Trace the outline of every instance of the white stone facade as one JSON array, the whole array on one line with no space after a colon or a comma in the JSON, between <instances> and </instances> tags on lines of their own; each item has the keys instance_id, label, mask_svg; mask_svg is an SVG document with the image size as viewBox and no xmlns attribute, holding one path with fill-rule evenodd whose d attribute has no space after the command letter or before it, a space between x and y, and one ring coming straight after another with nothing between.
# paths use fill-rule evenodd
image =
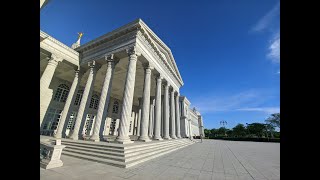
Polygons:
<instances>
[{"instance_id":1,"label":"white stone facade","mask_svg":"<svg viewBox=\"0 0 320 180\"><path fill-rule=\"evenodd\" d=\"M40 134L54 136L58 138L85 139L96 141L104 141L108 135L116 136L115 141L122 144L131 143L135 140L145 141L182 138L203 135L203 119L199 112L190 108L190 103L186 97L180 95L179 91L183 83L182 79L170 49L158 37L142 20L138 19L128 24L74 49L67 46L45 33L40 31L40 122Z\"/></svg>"}]
</instances>

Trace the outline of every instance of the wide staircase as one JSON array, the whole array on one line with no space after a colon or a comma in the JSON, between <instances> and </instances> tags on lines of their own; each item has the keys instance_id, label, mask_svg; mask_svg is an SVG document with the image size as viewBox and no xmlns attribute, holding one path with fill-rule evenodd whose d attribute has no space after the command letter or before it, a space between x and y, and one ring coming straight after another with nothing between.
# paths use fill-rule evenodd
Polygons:
<instances>
[{"instance_id":1,"label":"wide staircase","mask_svg":"<svg viewBox=\"0 0 320 180\"><path fill-rule=\"evenodd\" d=\"M188 139L176 139L160 141L142 142L135 141L134 143L125 145L109 142L99 142L83 141L81 140L75 141L67 139L62 139L62 145L67 145L63 150L62 154L88 160L124 168L127 168L138 164L152 159L174 151L185 147L194 143Z\"/></svg>"}]
</instances>

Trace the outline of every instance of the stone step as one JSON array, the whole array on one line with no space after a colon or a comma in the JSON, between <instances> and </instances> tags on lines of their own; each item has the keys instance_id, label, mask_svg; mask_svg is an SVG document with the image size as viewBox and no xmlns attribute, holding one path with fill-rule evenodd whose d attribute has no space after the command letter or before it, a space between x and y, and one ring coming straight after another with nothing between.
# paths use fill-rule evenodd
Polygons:
<instances>
[{"instance_id":1,"label":"stone step","mask_svg":"<svg viewBox=\"0 0 320 180\"><path fill-rule=\"evenodd\" d=\"M142 148L143 150L150 149L156 147L163 146L171 144L184 143L184 141L176 140L174 141L167 141L155 143L149 144L149 146L141 145L136 145L132 148L126 149L125 150L126 153L140 151Z\"/></svg>"},{"instance_id":2,"label":"stone step","mask_svg":"<svg viewBox=\"0 0 320 180\"><path fill-rule=\"evenodd\" d=\"M155 141L146 142L142 143L138 142L140 143L135 143L130 146L127 146L123 148L126 150L137 148L144 147L156 146L162 144L168 143L171 142L175 142L184 141L184 139L171 139L171 140Z\"/></svg>"},{"instance_id":3,"label":"stone step","mask_svg":"<svg viewBox=\"0 0 320 180\"><path fill-rule=\"evenodd\" d=\"M149 148L143 147L146 149L140 149L136 151L128 151L130 152L125 151L125 155L126 159L128 157L134 156L145 153L151 152L158 149L163 149L169 147L180 146L185 145L189 145L189 143L184 143L178 142L180 143L168 144L160 145L155 147Z\"/></svg>"},{"instance_id":4,"label":"stone step","mask_svg":"<svg viewBox=\"0 0 320 180\"><path fill-rule=\"evenodd\" d=\"M105 146L93 146L95 145L80 143L82 144L77 143L63 142L62 143L62 144L68 146L66 147L71 146L76 147L89 148L99 150L113 152L123 153L124 151L124 149L116 148Z\"/></svg>"},{"instance_id":5,"label":"stone step","mask_svg":"<svg viewBox=\"0 0 320 180\"><path fill-rule=\"evenodd\" d=\"M78 140L78 141L62 139L61 143L69 143L81 145L89 145L93 147L106 148L111 148L117 150L117 149L119 150L123 150L124 148L124 146L120 144L104 142L98 142L86 141Z\"/></svg>"},{"instance_id":6,"label":"stone step","mask_svg":"<svg viewBox=\"0 0 320 180\"><path fill-rule=\"evenodd\" d=\"M120 156L109 155L101 153L97 153L83 150L78 150L65 148L64 151L75 153L81 154L89 156L103 158L103 159L107 159L115 161L118 161L125 162L125 158Z\"/></svg>"},{"instance_id":7,"label":"stone step","mask_svg":"<svg viewBox=\"0 0 320 180\"><path fill-rule=\"evenodd\" d=\"M123 151L121 152L116 152L104 149L103 150L89 147L80 147L71 145L67 145L66 149L67 149L71 148L69 149L81 150L90 152L99 153L105 154L107 155L111 155L124 157L124 153Z\"/></svg>"},{"instance_id":8,"label":"stone step","mask_svg":"<svg viewBox=\"0 0 320 180\"><path fill-rule=\"evenodd\" d=\"M135 160L130 162L125 166L126 168L131 167L133 166L147 161L158 157L172 152L185 147L189 145L184 145L186 146L182 146L178 148L167 150L161 151L163 152L159 152L156 154L150 155L150 156Z\"/></svg>"},{"instance_id":9,"label":"stone step","mask_svg":"<svg viewBox=\"0 0 320 180\"><path fill-rule=\"evenodd\" d=\"M187 146L190 144L177 144L169 146L168 146L160 148L161 147L153 149L152 150L147 152L143 152L139 154L134 155L124 158L126 159L125 162L130 162L136 160L142 159L147 157L155 155L162 152L167 151L174 149L179 149L181 147Z\"/></svg>"},{"instance_id":10,"label":"stone step","mask_svg":"<svg viewBox=\"0 0 320 180\"><path fill-rule=\"evenodd\" d=\"M71 152L63 151L62 154L78 158L92 161L106 164L119 167L125 168L126 166L126 164L124 162L116 161L108 159L105 159L97 157L81 154Z\"/></svg>"},{"instance_id":11,"label":"stone step","mask_svg":"<svg viewBox=\"0 0 320 180\"><path fill-rule=\"evenodd\" d=\"M160 156L174 151L190 145L194 143L188 139L178 139L174 140L155 141L146 143L139 142L135 144L130 146L126 146L117 144L115 147L113 143L109 146L109 143L105 144L101 142L96 144L93 142L79 141L64 141L61 143L67 146L63 151L63 154L79 158L93 161L97 162L125 168L130 167L135 165L152 159ZM129 149L121 149L121 145L122 148L126 147L130 147Z\"/></svg>"}]
</instances>

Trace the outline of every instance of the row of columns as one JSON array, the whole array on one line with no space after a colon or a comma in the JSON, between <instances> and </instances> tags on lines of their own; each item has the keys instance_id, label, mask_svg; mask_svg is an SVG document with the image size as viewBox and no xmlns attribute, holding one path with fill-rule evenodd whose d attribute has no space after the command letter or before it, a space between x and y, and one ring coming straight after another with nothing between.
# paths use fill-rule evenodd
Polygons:
<instances>
[{"instance_id":1,"label":"row of columns","mask_svg":"<svg viewBox=\"0 0 320 180\"><path fill-rule=\"evenodd\" d=\"M150 136L153 135L152 139L157 140L181 138L180 131L180 122L179 99L178 91L176 98L174 88L170 93L171 98L170 106L169 105L169 83L164 83L164 98L163 137L161 137L161 90L163 77L160 74L156 79L156 92L154 108L154 113L150 104L151 73L154 68L146 64L144 81L143 96L139 103L141 107L139 109L136 134L140 135L138 140L147 142L151 140ZM137 58L141 55L134 48L126 50L129 56L129 60L123 95L123 100L119 126L118 135L116 141L123 144L132 142L129 137L129 123L131 119L136 71ZM103 138L102 135L104 125L111 93L112 79L115 66L118 60L112 55L106 57L107 65L107 69L101 93L96 119L93 129L93 135L89 138L93 141L98 141ZM91 95L97 71L101 66L93 61L89 63L89 73L77 115L74 128L69 137L70 138L78 141L81 125L83 124L89 104L88 98L92 96ZM63 131L65 123L72 105L74 104L75 96L81 77L83 73L76 70L74 79L62 113L60 121L55 137L60 139L63 135ZM53 76L56 66L55 64L49 62L41 78L41 91L40 98L42 98L42 90L49 85ZM169 119L169 107L171 108L171 122ZM153 121L148 122L151 116L154 117ZM40 126L42 121L40 119Z\"/></svg>"}]
</instances>

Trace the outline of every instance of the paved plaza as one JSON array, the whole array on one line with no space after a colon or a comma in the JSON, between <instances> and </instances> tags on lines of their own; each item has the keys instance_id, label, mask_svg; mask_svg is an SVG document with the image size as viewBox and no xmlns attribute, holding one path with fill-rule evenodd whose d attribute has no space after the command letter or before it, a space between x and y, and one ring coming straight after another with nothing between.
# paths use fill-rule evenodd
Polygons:
<instances>
[{"instance_id":1,"label":"paved plaza","mask_svg":"<svg viewBox=\"0 0 320 180\"><path fill-rule=\"evenodd\" d=\"M63 167L46 170L40 168L40 179L43 180L99 180L106 179L115 180L130 179L141 180L145 179L158 180L181 179L185 180L192 179L207 180L205 179L224 180L232 180L236 179L247 180L275 180L280 179L280 143L246 142L215 140L203 140L203 143L195 143L184 148L127 169L115 167L90 161L82 160L62 155L61 159L64 163Z\"/></svg>"}]
</instances>

